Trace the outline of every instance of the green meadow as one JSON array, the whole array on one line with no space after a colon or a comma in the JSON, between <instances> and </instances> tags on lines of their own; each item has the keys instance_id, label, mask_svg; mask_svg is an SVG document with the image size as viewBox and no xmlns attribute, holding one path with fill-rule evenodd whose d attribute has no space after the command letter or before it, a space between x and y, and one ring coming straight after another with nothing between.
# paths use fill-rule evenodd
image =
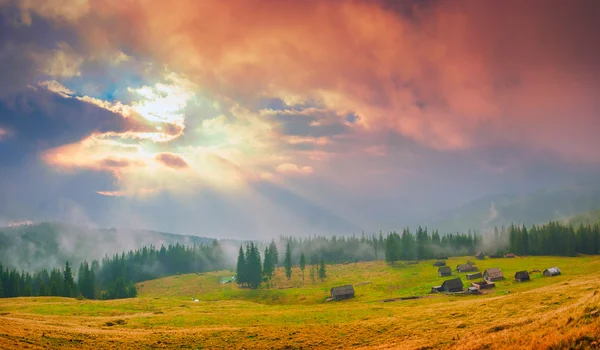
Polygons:
<instances>
[{"instance_id":1,"label":"green meadow","mask_svg":"<svg viewBox=\"0 0 600 350\"><path fill-rule=\"evenodd\" d=\"M272 285L255 290L240 288L235 284L220 284L221 279L235 274L230 271L179 275L138 283L138 298L105 301L44 297L0 299L0 320L5 326L0 331L0 347L115 348L340 348L504 348L512 343L531 349L534 340L543 348L576 342L589 345L599 340L593 337L581 340L581 332L595 332L599 329L600 299L600 256L581 256L577 257L525 257L479 260L469 257L451 258L446 261L455 271L456 265L472 260L482 273L486 268L500 267L506 277L483 295L458 295L430 294L431 287L442 283L446 278L438 278L434 259L411 265L399 262L391 266L382 262L353 263L327 266L327 278L323 281L311 280L308 265L303 278L299 268L294 266L292 278L287 280L281 267L275 274ZM514 273L521 270L542 270L556 265L563 271L560 277L543 277L541 272L531 273L531 282L514 283ZM326 302L331 287L350 283L355 286L355 298L343 301ZM387 302L383 299L420 295L421 299ZM559 335L552 331L556 321L564 328ZM454 277L459 276L467 285L465 274L453 271ZM518 337L521 332L532 332L529 338Z\"/></svg>"}]
</instances>

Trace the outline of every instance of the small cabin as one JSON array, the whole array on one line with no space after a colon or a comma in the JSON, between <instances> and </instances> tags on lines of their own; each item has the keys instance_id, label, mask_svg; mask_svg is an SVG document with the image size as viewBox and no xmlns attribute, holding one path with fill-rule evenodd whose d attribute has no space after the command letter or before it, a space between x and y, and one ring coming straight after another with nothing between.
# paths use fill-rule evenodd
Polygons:
<instances>
[{"instance_id":1,"label":"small cabin","mask_svg":"<svg viewBox=\"0 0 600 350\"><path fill-rule=\"evenodd\" d=\"M502 271L498 268L491 268L485 270L483 275L484 279L484 280L491 281L496 281L503 280L504 278Z\"/></svg>"},{"instance_id":2,"label":"small cabin","mask_svg":"<svg viewBox=\"0 0 600 350\"><path fill-rule=\"evenodd\" d=\"M495 283L490 281L482 280L484 281L473 282L471 283L473 287L474 287L480 290L483 289L488 289L493 288L495 287Z\"/></svg>"},{"instance_id":3,"label":"small cabin","mask_svg":"<svg viewBox=\"0 0 600 350\"><path fill-rule=\"evenodd\" d=\"M439 260L441 261L436 261L433 265L433 266L438 267L442 266L446 266L446 262L444 261L443 261Z\"/></svg>"},{"instance_id":4,"label":"small cabin","mask_svg":"<svg viewBox=\"0 0 600 350\"><path fill-rule=\"evenodd\" d=\"M460 278L454 278L456 279L452 279L444 281L442 285L442 290L446 292L459 292L463 290L463 284Z\"/></svg>"},{"instance_id":5,"label":"small cabin","mask_svg":"<svg viewBox=\"0 0 600 350\"><path fill-rule=\"evenodd\" d=\"M514 258L516 257L514 253L508 253L504 255L506 256L504 257L509 258Z\"/></svg>"},{"instance_id":6,"label":"small cabin","mask_svg":"<svg viewBox=\"0 0 600 350\"><path fill-rule=\"evenodd\" d=\"M475 256L476 259L480 260L484 260L485 258L485 254L482 252L478 252Z\"/></svg>"},{"instance_id":7,"label":"small cabin","mask_svg":"<svg viewBox=\"0 0 600 350\"><path fill-rule=\"evenodd\" d=\"M482 273L480 272L476 272L478 273L467 274L466 276L467 280L474 280L480 278L482 278Z\"/></svg>"},{"instance_id":8,"label":"small cabin","mask_svg":"<svg viewBox=\"0 0 600 350\"><path fill-rule=\"evenodd\" d=\"M520 271L515 274L515 280L518 282L530 281L530 276L528 272L529 271L523 270L525 271Z\"/></svg>"},{"instance_id":9,"label":"small cabin","mask_svg":"<svg viewBox=\"0 0 600 350\"><path fill-rule=\"evenodd\" d=\"M547 269L543 271L544 276L548 277L552 277L556 276L561 275L561 272L559 268L557 267L552 267Z\"/></svg>"},{"instance_id":10,"label":"small cabin","mask_svg":"<svg viewBox=\"0 0 600 350\"><path fill-rule=\"evenodd\" d=\"M354 289L352 285L345 285L343 286L335 287L330 290L332 300L342 300L352 298L354 298L355 294L355 293Z\"/></svg>"},{"instance_id":11,"label":"small cabin","mask_svg":"<svg viewBox=\"0 0 600 350\"><path fill-rule=\"evenodd\" d=\"M478 271L478 268L476 266L469 264L462 264L457 266L457 271L460 272L473 272Z\"/></svg>"},{"instance_id":12,"label":"small cabin","mask_svg":"<svg viewBox=\"0 0 600 350\"><path fill-rule=\"evenodd\" d=\"M438 273L439 277L445 277L450 276L452 275L452 271L450 266L443 266L438 268Z\"/></svg>"}]
</instances>

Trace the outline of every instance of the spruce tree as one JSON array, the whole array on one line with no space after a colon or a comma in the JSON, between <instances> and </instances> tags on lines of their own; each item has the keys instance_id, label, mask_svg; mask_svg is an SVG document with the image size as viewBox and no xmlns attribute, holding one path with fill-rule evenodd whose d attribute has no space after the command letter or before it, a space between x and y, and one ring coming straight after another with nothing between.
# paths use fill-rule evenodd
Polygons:
<instances>
[{"instance_id":1,"label":"spruce tree","mask_svg":"<svg viewBox=\"0 0 600 350\"><path fill-rule=\"evenodd\" d=\"M247 263L246 268L248 275L248 283L249 287L255 289L259 287L262 279L261 260L260 254L257 248L252 242L249 247L249 254L246 258Z\"/></svg>"},{"instance_id":2,"label":"spruce tree","mask_svg":"<svg viewBox=\"0 0 600 350\"><path fill-rule=\"evenodd\" d=\"M236 274L236 280L239 285L243 285L247 282L246 273L246 257L245 259L244 251L242 245L240 245L240 247L237 261Z\"/></svg>"},{"instance_id":3,"label":"spruce tree","mask_svg":"<svg viewBox=\"0 0 600 350\"><path fill-rule=\"evenodd\" d=\"M326 277L326 270L324 260L321 256L319 269L318 273L319 277L321 280L322 282Z\"/></svg>"},{"instance_id":4,"label":"spruce tree","mask_svg":"<svg viewBox=\"0 0 600 350\"><path fill-rule=\"evenodd\" d=\"M68 261L67 261L65 265L65 269L63 273L64 274L63 295L63 296L67 297L71 297L74 296L75 289L71 268Z\"/></svg>"},{"instance_id":5,"label":"spruce tree","mask_svg":"<svg viewBox=\"0 0 600 350\"><path fill-rule=\"evenodd\" d=\"M292 271L291 250L289 240L286 246L285 259L284 263L285 271L285 272L287 279L290 280L292 273Z\"/></svg>"},{"instance_id":6,"label":"spruce tree","mask_svg":"<svg viewBox=\"0 0 600 350\"><path fill-rule=\"evenodd\" d=\"M4 296L4 289L2 281L2 271L0 268L0 298L3 298Z\"/></svg>"},{"instance_id":7,"label":"spruce tree","mask_svg":"<svg viewBox=\"0 0 600 350\"><path fill-rule=\"evenodd\" d=\"M302 251L300 258L299 265L300 263L300 268L302 272L302 279L304 285L304 274L306 265L306 261L304 253Z\"/></svg>"},{"instance_id":8,"label":"spruce tree","mask_svg":"<svg viewBox=\"0 0 600 350\"><path fill-rule=\"evenodd\" d=\"M263 275L267 281L271 280L273 274L273 270L272 259L269 247L266 247L265 250L264 254L263 271Z\"/></svg>"},{"instance_id":9,"label":"spruce tree","mask_svg":"<svg viewBox=\"0 0 600 350\"><path fill-rule=\"evenodd\" d=\"M269 246L269 250L273 268L274 272L276 270L279 262L279 258L277 246L276 245L274 240L273 238Z\"/></svg>"}]
</instances>

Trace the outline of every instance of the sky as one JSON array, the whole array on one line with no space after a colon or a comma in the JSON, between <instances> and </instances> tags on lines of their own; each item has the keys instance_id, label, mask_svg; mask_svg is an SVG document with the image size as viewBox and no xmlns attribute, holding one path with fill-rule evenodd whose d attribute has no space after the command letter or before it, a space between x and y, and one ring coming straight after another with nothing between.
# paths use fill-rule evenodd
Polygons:
<instances>
[{"instance_id":1,"label":"sky","mask_svg":"<svg viewBox=\"0 0 600 350\"><path fill-rule=\"evenodd\" d=\"M598 1L520 0L495 1L373 0L332 1L218 0L189 1L81 0L0 0L0 223L54 220L89 226L143 228L214 237L251 238L285 235L342 234L395 229L491 194L529 191L596 178L600 173L600 29Z\"/></svg>"}]
</instances>

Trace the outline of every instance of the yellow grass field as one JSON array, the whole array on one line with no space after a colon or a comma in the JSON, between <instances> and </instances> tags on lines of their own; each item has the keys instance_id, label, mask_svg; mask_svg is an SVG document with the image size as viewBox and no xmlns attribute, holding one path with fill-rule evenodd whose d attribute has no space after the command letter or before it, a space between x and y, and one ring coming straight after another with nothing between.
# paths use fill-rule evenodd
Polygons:
<instances>
[{"instance_id":1,"label":"yellow grass field","mask_svg":"<svg viewBox=\"0 0 600 350\"><path fill-rule=\"evenodd\" d=\"M423 261L418 264L389 266L382 262L359 263L327 266L328 279L312 283L307 267L304 284L297 266L290 281L286 280L280 267L272 287L255 290L240 289L236 284L219 284L220 278L234 273L226 271L175 276L138 283L139 298L108 301L91 301L49 297L0 299L0 348L17 349L60 348L73 349L142 349L167 348L190 349L346 349L350 348L365 349L581 349L600 348L600 257L583 256L575 258L543 257L524 257L475 261L480 270L492 267L501 267L506 278L485 295L453 296L428 294L432 285L440 285L444 279L438 277L432 261ZM514 272L521 270L543 269L559 265L564 275L548 278L534 272L531 282L517 283L513 281ZM331 287L347 283L355 285L356 298L338 302L324 302ZM417 300L382 302L383 299L412 295L424 296ZM472 257L450 258L447 263L454 268ZM466 283L465 274L454 273Z\"/></svg>"}]
</instances>

